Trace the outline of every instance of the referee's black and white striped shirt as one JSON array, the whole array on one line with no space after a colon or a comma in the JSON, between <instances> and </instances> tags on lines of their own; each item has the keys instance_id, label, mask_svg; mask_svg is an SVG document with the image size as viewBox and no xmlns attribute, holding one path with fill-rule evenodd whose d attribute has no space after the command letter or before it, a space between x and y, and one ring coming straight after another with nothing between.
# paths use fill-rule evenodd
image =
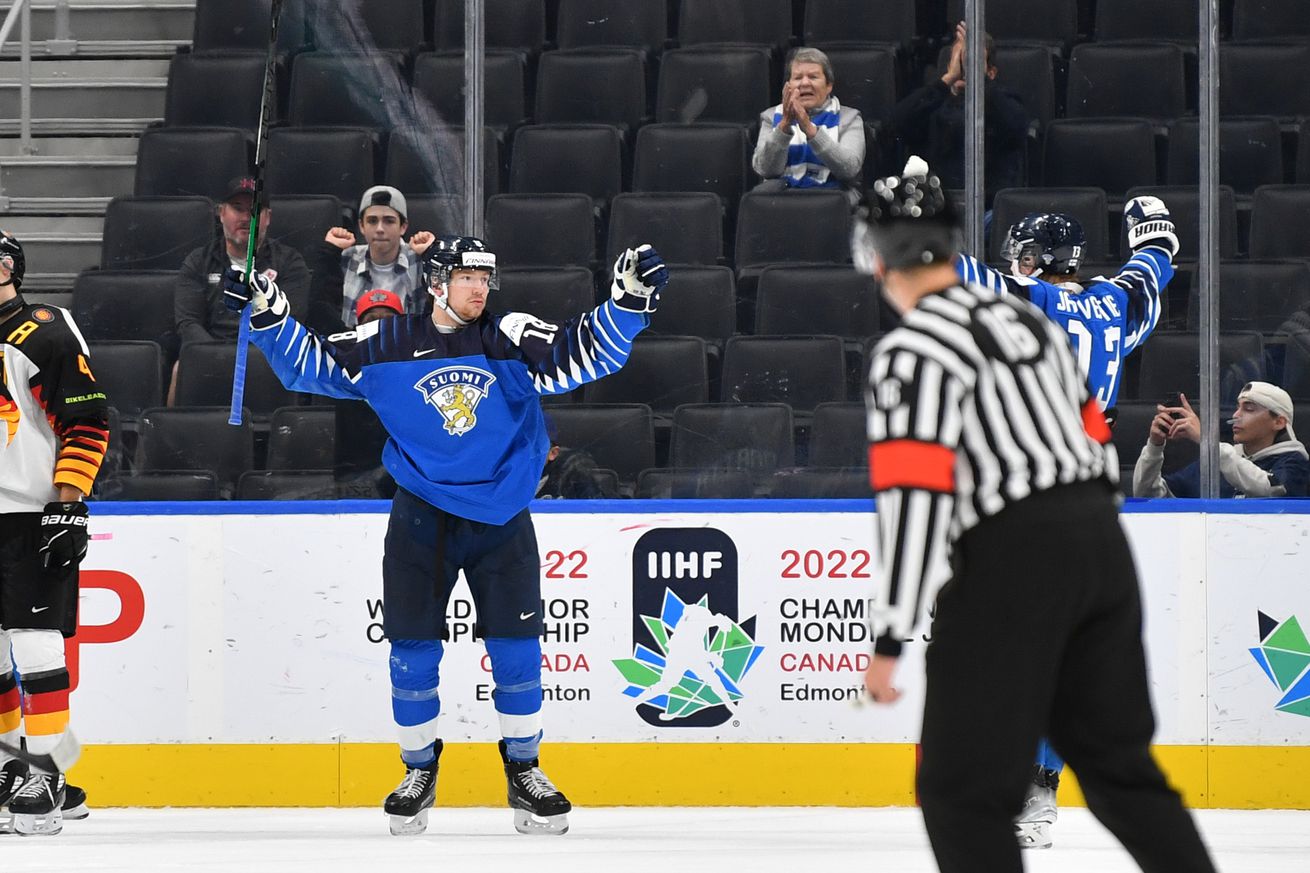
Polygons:
<instances>
[{"instance_id":1,"label":"referee's black and white striped shirt","mask_svg":"<svg viewBox=\"0 0 1310 873\"><path fill-rule=\"evenodd\" d=\"M880 652L899 654L899 641L921 633L938 589L948 579L950 546L976 524L1031 494L1060 485L1106 477L1113 485L1119 472L1107 422L1090 394L1061 329L1026 301L973 285L926 295L875 348L867 392L871 484L876 495L879 537L873 622Z\"/></svg>"}]
</instances>

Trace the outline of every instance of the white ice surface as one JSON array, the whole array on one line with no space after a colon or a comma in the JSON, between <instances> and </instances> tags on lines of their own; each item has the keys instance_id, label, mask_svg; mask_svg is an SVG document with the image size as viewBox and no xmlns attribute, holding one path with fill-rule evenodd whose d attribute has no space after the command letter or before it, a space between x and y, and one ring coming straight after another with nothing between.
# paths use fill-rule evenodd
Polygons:
<instances>
[{"instance_id":1,"label":"white ice surface","mask_svg":"<svg viewBox=\"0 0 1310 873\"><path fill-rule=\"evenodd\" d=\"M571 816L572 832L562 837L531 837L514 834L508 809L434 809L427 834L419 837L391 837L381 810L355 809L152 810L96 808L88 820L67 823L62 835L47 838L0 835L0 873L61 873L65 871L276 873L392 873L444 871L463 873L632 873L636 871L786 873L863 870L891 873L927 873L935 870L917 809L759 808L600 808L576 810ZM1310 811L1197 811L1201 829L1223 873L1305 873L1310 870ZM1113 873L1137 870L1126 854L1084 809L1062 810L1053 850L1025 852L1028 870L1037 873Z\"/></svg>"}]
</instances>

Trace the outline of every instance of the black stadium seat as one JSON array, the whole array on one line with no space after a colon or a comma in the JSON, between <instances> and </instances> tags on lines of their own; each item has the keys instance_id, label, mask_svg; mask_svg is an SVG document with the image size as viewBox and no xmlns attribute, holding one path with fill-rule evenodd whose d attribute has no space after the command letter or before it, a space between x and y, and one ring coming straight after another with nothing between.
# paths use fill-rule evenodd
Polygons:
<instances>
[{"instance_id":1,"label":"black stadium seat","mask_svg":"<svg viewBox=\"0 0 1310 873\"><path fill-rule=\"evenodd\" d=\"M146 271L86 270L78 275L73 286L72 313L87 342L110 342L136 340L149 340L158 344L168 360L176 354L178 342L173 313L173 299L178 274L169 270Z\"/></svg>"},{"instance_id":2,"label":"black stadium seat","mask_svg":"<svg viewBox=\"0 0 1310 873\"><path fill-rule=\"evenodd\" d=\"M214 238L216 230L214 207L207 198L198 196L184 197L115 197L106 208L102 241L101 267L107 269L156 270L177 270L192 249L209 244Z\"/></svg>"},{"instance_id":3,"label":"black stadium seat","mask_svg":"<svg viewBox=\"0 0 1310 873\"><path fill-rule=\"evenodd\" d=\"M721 383L722 402L745 403L786 402L796 413L809 414L819 403L846 400L844 350L840 338L833 336L733 336L725 345Z\"/></svg>"},{"instance_id":4,"label":"black stadium seat","mask_svg":"<svg viewBox=\"0 0 1310 873\"><path fill-rule=\"evenodd\" d=\"M329 500L336 499L337 493L333 472L329 470L263 471L246 471L239 477L235 497L240 500Z\"/></svg>"},{"instance_id":5,"label":"black stadium seat","mask_svg":"<svg viewBox=\"0 0 1310 873\"><path fill-rule=\"evenodd\" d=\"M485 45L489 48L509 48L525 53L539 53L546 40L546 13L544 0L495 0L495 5L487 10L493 13L484 17ZM464 16L465 0L436 0L433 37L432 42L439 48L462 48L464 43Z\"/></svg>"},{"instance_id":6,"label":"black stadium seat","mask_svg":"<svg viewBox=\"0 0 1310 873\"><path fill-rule=\"evenodd\" d=\"M670 466L676 468L715 469L737 469L765 473L796 464L791 409L784 403L721 404L688 404L680 406L674 411L670 448Z\"/></svg>"},{"instance_id":7,"label":"black stadium seat","mask_svg":"<svg viewBox=\"0 0 1310 873\"><path fill-rule=\"evenodd\" d=\"M863 401L850 402L832 402L819 404L814 410L808 446L808 465L816 467L868 467L867 413Z\"/></svg>"},{"instance_id":8,"label":"black stadium seat","mask_svg":"<svg viewBox=\"0 0 1310 873\"><path fill-rule=\"evenodd\" d=\"M407 196L409 231L409 236L421 230L427 230L438 236L445 235L458 235L463 232L464 222L464 202L462 197L454 195L417 194Z\"/></svg>"},{"instance_id":9,"label":"black stadium seat","mask_svg":"<svg viewBox=\"0 0 1310 873\"><path fill-rule=\"evenodd\" d=\"M656 103L655 120L661 122L714 122L753 126L761 111L774 103L776 96L770 86L769 57L767 53L749 48L726 48L718 50L678 49L665 52L661 59Z\"/></svg>"},{"instance_id":10,"label":"black stadium seat","mask_svg":"<svg viewBox=\"0 0 1310 873\"><path fill-rule=\"evenodd\" d=\"M652 318L647 334L679 335L699 337L719 346L736 331L736 286L732 270L725 266L674 264L670 266L671 274L676 275L676 293L663 293L659 308Z\"/></svg>"},{"instance_id":11,"label":"black stadium seat","mask_svg":"<svg viewBox=\"0 0 1310 873\"><path fill-rule=\"evenodd\" d=\"M1268 185L1256 189L1252 203L1249 252L1251 258L1310 258L1310 238L1305 229L1306 216L1310 214L1310 185Z\"/></svg>"},{"instance_id":12,"label":"black stadium seat","mask_svg":"<svg viewBox=\"0 0 1310 873\"><path fill-rule=\"evenodd\" d=\"M585 193L600 207L621 191L623 143L621 133L614 126L590 124L563 125L531 125L520 128L515 134L512 148L510 174L510 191L514 193Z\"/></svg>"},{"instance_id":13,"label":"black stadium seat","mask_svg":"<svg viewBox=\"0 0 1310 873\"><path fill-rule=\"evenodd\" d=\"M1233 0L1232 36L1234 40L1283 40L1310 37L1310 16L1306 16L1306 8L1300 0Z\"/></svg>"},{"instance_id":14,"label":"black stadium seat","mask_svg":"<svg viewBox=\"0 0 1310 873\"><path fill-rule=\"evenodd\" d=\"M1117 199L1130 188L1155 184L1157 180L1154 134L1151 123L1144 119L1058 119L1051 122L1046 131L1044 164L1045 186L1054 187L1095 186L1103 189L1108 197Z\"/></svg>"},{"instance_id":15,"label":"black stadium seat","mask_svg":"<svg viewBox=\"0 0 1310 873\"><path fill-rule=\"evenodd\" d=\"M751 471L731 469L711 470L653 468L642 471L638 479L635 496L644 499L748 499L755 496L755 481Z\"/></svg>"},{"instance_id":16,"label":"black stadium seat","mask_svg":"<svg viewBox=\"0 0 1310 873\"><path fill-rule=\"evenodd\" d=\"M817 45L841 42L880 43L893 43L907 48L914 42L916 34L916 4L890 0L808 0L804 5L803 39L805 45Z\"/></svg>"},{"instance_id":17,"label":"black stadium seat","mask_svg":"<svg viewBox=\"0 0 1310 873\"><path fill-rule=\"evenodd\" d=\"M269 130L265 189L271 196L286 195L334 195L344 203L357 203L360 194L374 183L374 142L368 131L343 128L302 128L286 127Z\"/></svg>"},{"instance_id":18,"label":"black stadium seat","mask_svg":"<svg viewBox=\"0 0 1310 873\"><path fill-rule=\"evenodd\" d=\"M1136 399L1151 401L1183 391L1191 401L1196 398L1199 388L1199 337L1193 333L1161 333L1154 334L1138 353L1141 357ZM1219 340L1220 402L1228 410L1245 382L1265 379L1264 347L1260 333L1221 333Z\"/></svg>"},{"instance_id":19,"label":"black stadium seat","mask_svg":"<svg viewBox=\"0 0 1310 873\"><path fill-rule=\"evenodd\" d=\"M133 427L144 409L159 405L164 400L163 377L164 358L158 342L142 341L89 342L90 364L97 381L119 413L125 426Z\"/></svg>"},{"instance_id":20,"label":"black stadium seat","mask_svg":"<svg viewBox=\"0 0 1310 873\"><path fill-rule=\"evenodd\" d=\"M415 139L410 132L396 131L388 137L384 182L402 191L409 199L418 194L453 196L464 190L464 127L453 126ZM484 129L483 148L483 175L484 193L489 197L500 192L501 185L500 145L491 127Z\"/></svg>"},{"instance_id":21,"label":"black stadium seat","mask_svg":"<svg viewBox=\"0 0 1310 873\"><path fill-rule=\"evenodd\" d=\"M235 355L235 344L231 342L204 342L183 344L179 356L176 385L176 405L181 406L218 406L230 402ZM296 394L284 388L262 354L248 354L243 404L259 419L266 419L279 407L293 405L296 401Z\"/></svg>"},{"instance_id":22,"label":"black stadium seat","mask_svg":"<svg viewBox=\"0 0 1310 873\"><path fill-rule=\"evenodd\" d=\"M1090 43L1075 46L1069 64L1065 114L1071 118L1118 116L1148 117L1158 121L1182 115L1186 109L1184 57L1181 49L1173 43L1112 45Z\"/></svg>"},{"instance_id":23,"label":"black stadium seat","mask_svg":"<svg viewBox=\"0 0 1310 873\"><path fill-rule=\"evenodd\" d=\"M525 65L523 57L514 50L487 48L484 62L484 124L500 133L524 123L528 116L525 89ZM464 55L461 51L424 53L416 57L413 76L413 88L416 99L425 99L447 124L463 127L465 119L464 88L451 86L452 82L463 82Z\"/></svg>"},{"instance_id":24,"label":"black stadium seat","mask_svg":"<svg viewBox=\"0 0 1310 873\"><path fill-rule=\"evenodd\" d=\"M296 407L289 406L275 409L270 417L266 469L277 471L300 470L326 470L333 467L335 460L336 408L329 406Z\"/></svg>"},{"instance_id":25,"label":"black stadium seat","mask_svg":"<svg viewBox=\"0 0 1310 873\"><path fill-rule=\"evenodd\" d=\"M534 115L537 123L596 123L617 125L626 130L635 130L648 116L646 101L646 67L640 49L605 48L550 51L543 54L538 64Z\"/></svg>"},{"instance_id":26,"label":"black stadium seat","mask_svg":"<svg viewBox=\"0 0 1310 873\"><path fill-rule=\"evenodd\" d=\"M1006 0L986 5L985 22L986 30L996 40L1038 42L1066 49L1078 36L1078 0ZM951 22L961 21L964 17L964 0L948 0L946 21Z\"/></svg>"},{"instance_id":27,"label":"black stadium seat","mask_svg":"<svg viewBox=\"0 0 1310 873\"><path fill-rule=\"evenodd\" d=\"M1283 44L1263 44L1223 43L1219 45L1219 110L1222 115L1270 115L1289 122L1300 116L1310 115L1310 88L1305 87L1305 71L1310 68L1310 40Z\"/></svg>"},{"instance_id":28,"label":"black stadium seat","mask_svg":"<svg viewBox=\"0 0 1310 873\"><path fill-rule=\"evenodd\" d=\"M316 51L298 54L292 66L287 120L298 126L340 126L392 129L400 111L393 96L404 92L398 60L394 55L383 53L337 55L333 53Z\"/></svg>"},{"instance_id":29,"label":"black stadium seat","mask_svg":"<svg viewBox=\"0 0 1310 873\"><path fill-rule=\"evenodd\" d=\"M670 123L645 125L637 134L634 157L633 192L709 192L718 195L728 210L735 210L745 188L749 161L747 131L739 125L688 124Z\"/></svg>"},{"instance_id":30,"label":"black stadium seat","mask_svg":"<svg viewBox=\"0 0 1310 873\"><path fill-rule=\"evenodd\" d=\"M704 403L708 401L709 385L706 342L698 337L641 334L635 340L628 360L619 372L583 386L583 399L588 403L640 403L648 405L656 415L667 416L680 404Z\"/></svg>"},{"instance_id":31,"label":"black stadium seat","mask_svg":"<svg viewBox=\"0 0 1310 873\"><path fill-rule=\"evenodd\" d=\"M1224 261L1219 267L1219 328L1223 331L1257 331L1268 336L1279 332L1292 314L1310 304L1310 262L1303 260L1279 261ZM1190 295L1187 326L1190 331L1199 328L1199 289L1193 288Z\"/></svg>"},{"instance_id":32,"label":"black stadium seat","mask_svg":"<svg viewBox=\"0 0 1310 873\"><path fill-rule=\"evenodd\" d=\"M498 265L508 267L567 265L588 266L596 259L595 226L592 201L586 194L500 194L487 201L485 239L498 258Z\"/></svg>"},{"instance_id":33,"label":"black stadium seat","mask_svg":"<svg viewBox=\"0 0 1310 873\"><path fill-rule=\"evenodd\" d=\"M142 134L139 143L134 190L134 195L203 196L217 202L228 193L231 180L249 173L251 153L250 143L245 132L237 128L201 127L147 128Z\"/></svg>"},{"instance_id":34,"label":"black stadium seat","mask_svg":"<svg viewBox=\"0 0 1310 873\"><path fill-rule=\"evenodd\" d=\"M164 121L167 126L224 126L242 129L253 135L259 125L266 57L264 51L216 52L197 52L175 54L170 62L165 100ZM214 82L222 82L222 88L214 88Z\"/></svg>"},{"instance_id":35,"label":"black stadium seat","mask_svg":"<svg viewBox=\"0 0 1310 873\"><path fill-rule=\"evenodd\" d=\"M650 243L658 250L667 263L715 265L723 261L723 207L717 197L707 192L639 192L619 194L612 202L604 261L611 264L621 251L638 243Z\"/></svg>"},{"instance_id":36,"label":"black stadium seat","mask_svg":"<svg viewBox=\"0 0 1310 873\"><path fill-rule=\"evenodd\" d=\"M1280 127L1274 117L1222 118L1219 124L1219 181L1241 196L1249 196L1261 185L1283 183L1284 171ZM1169 137L1167 179L1170 185L1195 187L1199 181L1199 122L1194 118L1181 118L1170 124Z\"/></svg>"},{"instance_id":37,"label":"black stadium seat","mask_svg":"<svg viewBox=\"0 0 1310 873\"><path fill-rule=\"evenodd\" d=\"M253 427L248 416L243 418L243 425L233 426L227 424L230 410L226 407L149 408L141 415L135 467L138 471L182 471L209 470L216 475L223 490L229 494L239 476L252 468L254 448Z\"/></svg>"},{"instance_id":38,"label":"black stadium seat","mask_svg":"<svg viewBox=\"0 0 1310 873\"><path fill-rule=\"evenodd\" d=\"M270 238L297 250L311 265L323 245L326 232L331 227L349 223L343 216L341 200L331 195L313 195L291 196L270 197L270 220L268 234ZM414 201L410 198L411 210Z\"/></svg>"},{"instance_id":39,"label":"black stadium seat","mask_svg":"<svg viewBox=\"0 0 1310 873\"><path fill-rule=\"evenodd\" d=\"M822 47L833 68L834 93L839 93L840 104L859 110L865 122L880 130L889 120L897 101L897 56L895 47L876 45L867 46L838 43L832 46ZM870 19L881 20L878 16L865 16ZM844 28L851 22L839 22Z\"/></svg>"},{"instance_id":40,"label":"black stadium seat","mask_svg":"<svg viewBox=\"0 0 1310 873\"><path fill-rule=\"evenodd\" d=\"M262 56L267 47L270 29L269 0L196 0L192 45L194 51L217 49L236 49L259 50ZM307 0L285 0L278 26L278 52L295 51L304 44L306 35Z\"/></svg>"},{"instance_id":41,"label":"black stadium seat","mask_svg":"<svg viewBox=\"0 0 1310 873\"><path fill-rule=\"evenodd\" d=\"M1096 0L1094 33L1097 41L1138 40L1156 40L1188 45L1195 51L1198 28L1198 0L1152 0L1148 4L1136 0Z\"/></svg>"},{"instance_id":42,"label":"black stadium seat","mask_svg":"<svg viewBox=\"0 0 1310 873\"><path fill-rule=\"evenodd\" d=\"M742 268L783 262L848 263L850 258L849 232L850 224L850 208L845 193L833 190L802 192L752 192L743 196L739 208L734 262L739 272Z\"/></svg>"},{"instance_id":43,"label":"black stadium seat","mask_svg":"<svg viewBox=\"0 0 1310 873\"><path fill-rule=\"evenodd\" d=\"M364 33L358 37L359 42L384 50L403 52L410 52L425 42L424 21L424 10L425 0L368 0L357 5L350 4L330 4L319 8L320 23L328 10L335 9L341 17L353 29L362 27Z\"/></svg>"},{"instance_id":44,"label":"black stadium seat","mask_svg":"<svg viewBox=\"0 0 1310 873\"><path fill-rule=\"evenodd\" d=\"M609 0L560 0L558 12L557 41L561 49L602 46L628 46L640 48L652 55L662 51L668 38L666 0L625 0L621 4Z\"/></svg>"},{"instance_id":45,"label":"black stadium seat","mask_svg":"<svg viewBox=\"0 0 1310 873\"><path fill-rule=\"evenodd\" d=\"M791 0L679 0L678 39L682 47L709 44L751 44L764 46L776 51L785 48L791 40L792 26Z\"/></svg>"},{"instance_id":46,"label":"black stadium seat","mask_svg":"<svg viewBox=\"0 0 1310 873\"><path fill-rule=\"evenodd\" d=\"M616 404L593 405L583 404L554 407L547 413L557 430L557 443L563 447L588 452L600 467L614 470L624 482L632 484L640 472L655 465L655 448L652 409L644 404Z\"/></svg>"},{"instance_id":47,"label":"black stadium seat","mask_svg":"<svg viewBox=\"0 0 1310 873\"><path fill-rule=\"evenodd\" d=\"M862 469L809 467L781 470L774 473L770 481L769 497L777 499L872 499L872 491L867 471Z\"/></svg>"},{"instance_id":48,"label":"black stadium seat","mask_svg":"<svg viewBox=\"0 0 1310 873\"><path fill-rule=\"evenodd\" d=\"M493 312L524 312L546 321L558 324L595 307L595 296L592 271L582 266L555 266L542 268L508 268L500 271L499 280L500 288L492 292L488 300L488 307Z\"/></svg>"},{"instance_id":49,"label":"black stadium seat","mask_svg":"<svg viewBox=\"0 0 1310 873\"><path fill-rule=\"evenodd\" d=\"M174 501L219 500L219 483L214 473L206 470L138 472L132 475L122 474L108 476L97 483L99 499L113 501Z\"/></svg>"},{"instance_id":50,"label":"black stadium seat","mask_svg":"<svg viewBox=\"0 0 1310 873\"><path fill-rule=\"evenodd\" d=\"M860 340L879 332L879 295L872 280L849 266L780 265L764 268L758 280L755 334L825 334Z\"/></svg>"},{"instance_id":51,"label":"black stadium seat","mask_svg":"<svg viewBox=\"0 0 1310 873\"><path fill-rule=\"evenodd\" d=\"M1054 56L1049 48L1039 45L1012 44L994 46L994 61L998 71L997 82L1015 91L1020 97L1030 117L1045 127L1056 114Z\"/></svg>"},{"instance_id":52,"label":"black stadium seat","mask_svg":"<svg viewBox=\"0 0 1310 873\"><path fill-rule=\"evenodd\" d=\"M1180 245L1175 261L1196 261L1199 257L1199 192L1196 185L1179 184L1174 186L1158 186L1130 189L1124 196L1129 199L1138 196L1149 195L1161 198L1168 208L1175 226ZM1232 187L1221 184L1218 188L1219 242L1219 255L1222 259L1235 257L1237 250L1237 227L1238 223L1236 201ZM1127 257L1126 228L1121 228L1120 251Z\"/></svg>"},{"instance_id":53,"label":"black stadium seat","mask_svg":"<svg viewBox=\"0 0 1310 873\"><path fill-rule=\"evenodd\" d=\"M1280 384L1296 400L1310 400L1310 332L1300 331L1287 337L1283 379ZM1293 415L1296 421L1303 421L1299 416Z\"/></svg>"}]
</instances>

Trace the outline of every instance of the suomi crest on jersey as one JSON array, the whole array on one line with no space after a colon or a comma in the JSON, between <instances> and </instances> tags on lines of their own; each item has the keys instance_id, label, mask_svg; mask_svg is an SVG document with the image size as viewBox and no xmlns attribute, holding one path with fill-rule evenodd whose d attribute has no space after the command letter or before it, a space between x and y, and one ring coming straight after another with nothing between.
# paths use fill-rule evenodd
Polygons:
<instances>
[{"instance_id":1,"label":"suomi crest on jersey","mask_svg":"<svg viewBox=\"0 0 1310 873\"><path fill-rule=\"evenodd\" d=\"M476 408L487 395L497 377L486 371L475 367L461 366L446 366L428 373L413 386L423 394L426 402L434 406L444 418L443 428L450 434L462 436L477 425Z\"/></svg>"}]
</instances>

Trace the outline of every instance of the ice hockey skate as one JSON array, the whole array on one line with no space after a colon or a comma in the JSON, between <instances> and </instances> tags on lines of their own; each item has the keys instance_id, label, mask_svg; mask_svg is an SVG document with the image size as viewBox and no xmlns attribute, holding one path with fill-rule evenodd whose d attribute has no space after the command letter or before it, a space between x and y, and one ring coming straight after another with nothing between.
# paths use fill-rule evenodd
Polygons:
<instances>
[{"instance_id":1,"label":"ice hockey skate","mask_svg":"<svg viewBox=\"0 0 1310 873\"><path fill-rule=\"evenodd\" d=\"M1015 832L1021 848L1045 849L1054 845L1051 831L1058 815L1056 796L1058 784L1058 772L1038 767L1033 780L1029 785L1026 799L1020 814L1015 821Z\"/></svg>"},{"instance_id":2,"label":"ice hockey skate","mask_svg":"<svg viewBox=\"0 0 1310 873\"><path fill-rule=\"evenodd\" d=\"M9 806L15 832L24 836L39 835L56 835L62 831L63 823L62 807L65 796L65 778L62 773L54 775L35 773L26 780L20 790L11 800Z\"/></svg>"},{"instance_id":3,"label":"ice hockey skate","mask_svg":"<svg viewBox=\"0 0 1310 873\"><path fill-rule=\"evenodd\" d=\"M400 784L384 801L384 811L388 814L391 835L412 836L424 833L428 823L428 810L435 804L435 790L440 756L444 745L439 738L435 743L435 760L427 767L418 768L414 767L408 768L405 776Z\"/></svg>"},{"instance_id":4,"label":"ice hockey skate","mask_svg":"<svg viewBox=\"0 0 1310 873\"><path fill-rule=\"evenodd\" d=\"M569 829L567 813L571 811L571 803L550 781L540 768L538 758L527 761L515 761L508 758L506 744L502 739L499 748L507 777L508 803L514 813L514 825L518 833L532 835L564 835Z\"/></svg>"},{"instance_id":5,"label":"ice hockey skate","mask_svg":"<svg viewBox=\"0 0 1310 873\"><path fill-rule=\"evenodd\" d=\"M85 790L70 783L65 783L65 795L62 810L64 820L82 820L89 817L89 809L87 805L87 796Z\"/></svg>"},{"instance_id":6,"label":"ice hockey skate","mask_svg":"<svg viewBox=\"0 0 1310 873\"><path fill-rule=\"evenodd\" d=\"M0 834L11 833L13 829L12 824L12 818L8 808L9 801L18 793L27 777L29 770L26 764L18 760L10 760L0 767Z\"/></svg>"}]
</instances>

